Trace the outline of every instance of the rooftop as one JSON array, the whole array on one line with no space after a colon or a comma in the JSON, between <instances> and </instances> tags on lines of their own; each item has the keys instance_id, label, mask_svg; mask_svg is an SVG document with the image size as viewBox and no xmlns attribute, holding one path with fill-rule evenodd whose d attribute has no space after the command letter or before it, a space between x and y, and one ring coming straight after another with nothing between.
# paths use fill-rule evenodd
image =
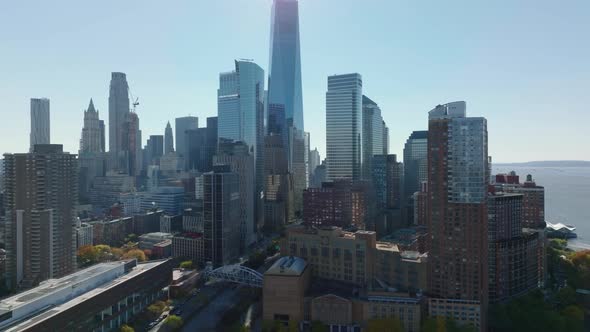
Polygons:
<instances>
[{"instance_id":1,"label":"rooftop","mask_svg":"<svg viewBox=\"0 0 590 332\"><path fill-rule=\"evenodd\" d=\"M302 258L291 256L285 256L277 260L265 273L265 275L276 275L297 276L301 275L304 271L308 264Z\"/></svg>"},{"instance_id":2,"label":"rooftop","mask_svg":"<svg viewBox=\"0 0 590 332\"><path fill-rule=\"evenodd\" d=\"M80 295L70 299L63 299L67 302L55 302L51 305L26 315L27 319L21 321L7 329L6 331L20 331L35 325L40 322L71 308L102 293L147 271L166 262L166 260L157 260L139 264L135 266L127 272L99 285ZM14 297L8 299L20 298L20 301L32 301L37 298L36 292L47 290L42 296L47 296L62 289L76 286L75 282L80 281L84 278L89 278L95 276L112 268L118 268L132 261L120 261L116 262L102 263L59 279L49 281L29 291L19 294ZM23 294L29 294L31 298L23 298Z\"/></svg>"}]
</instances>

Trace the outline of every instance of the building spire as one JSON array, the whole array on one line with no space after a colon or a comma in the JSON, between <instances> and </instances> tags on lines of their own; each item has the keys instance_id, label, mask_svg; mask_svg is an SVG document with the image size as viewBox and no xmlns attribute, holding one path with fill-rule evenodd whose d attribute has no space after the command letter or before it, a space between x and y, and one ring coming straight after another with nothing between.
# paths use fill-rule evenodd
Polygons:
<instances>
[{"instance_id":1,"label":"building spire","mask_svg":"<svg viewBox=\"0 0 590 332\"><path fill-rule=\"evenodd\" d=\"M93 102L92 98L91 98L89 103L88 110L88 111L95 112L96 112Z\"/></svg>"}]
</instances>

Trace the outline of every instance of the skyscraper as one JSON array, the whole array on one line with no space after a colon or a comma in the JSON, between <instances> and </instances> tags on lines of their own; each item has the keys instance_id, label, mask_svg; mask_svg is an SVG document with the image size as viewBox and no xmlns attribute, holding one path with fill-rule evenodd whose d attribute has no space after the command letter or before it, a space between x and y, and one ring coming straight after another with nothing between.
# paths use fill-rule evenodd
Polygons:
<instances>
[{"instance_id":1,"label":"skyscraper","mask_svg":"<svg viewBox=\"0 0 590 332\"><path fill-rule=\"evenodd\" d=\"M229 165L221 165L215 166L213 171L202 175L203 191L204 250L205 261L210 261L216 266L228 264L232 260L239 256L240 229L239 206L240 199L239 190L239 182L238 175L230 171Z\"/></svg>"},{"instance_id":2,"label":"skyscraper","mask_svg":"<svg viewBox=\"0 0 590 332\"><path fill-rule=\"evenodd\" d=\"M254 161L253 156L249 154L249 148L244 142L236 142L222 139L220 140L217 154L213 157L213 165L230 165L230 171L238 175L240 200L239 208L240 222L240 247L242 253L251 244L256 241L256 235L259 227L255 221L255 213L256 193L253 174L254 172Z\"/></svg>"},{"instance_id":3,"label":"skyscraper","mask_svg":"<svg viewBox=\"0 0 590 332\"><path fill-rule=\"evenodd\" d=\"M414 213L410 213L414 210L414 194L420 191L421 185L423 182L427 181L427 153L428 131L414 131L407 140L404 147L404 182L403 199L404 205L407 210L407 215L409 218L409 224L413 223Z\"/></svg>"},{"instance_id":4,"label":"skyscraper","mask_svg":"<svg viewBox=\"0 0 590 332\"><path fill-rule=\"evenodd\" d=\"M171 122L168 122L165 129L164 144L164 153L167 154L174 152L174 141L172 129L170 123Z\"/></svg>"},{"instance_id":5,"label":"skyscraper","mask_svg":"<svg viewBox=\"0 0 590 332\"><path fill-rule=\"evenodd\" d=\"M362 97L362 141L362 148L363 154L362 158L363 170L363 179L369 180L372 179L372 165L373 155L384 155L384 134L385 126L381 115L381 111L378 105L372 100L364 95Z\"/></svg>"},{"instance_id":6,"label":"skyscraper","mask_svg":"<svg viewBox=\"0 0 590 332\"><path fill-rule=\"evenodd\" d=\"M75 155L64 153L62 145L35 145L32 153L5 154L5 191L7 270L7 285L9 289L32 287L47 279L61 277L74 271L76 267L76 258L75 209L78 199L77 193L78 167Z\"/></svg>"},{"instance_id":7,"label":"skyscraper","mask_svg":"<svg viewBox=\"0 0 590 332\"><path fill-rule=\"evenodd\" d=\"M95 108L91 98L88 108L84 113L84 125L81 136L79 153L98 153L103 152L102 139L103 139L100 125L99 112Z\"/></svg>"},{"instance_id":8,"label":"skyscraper","mask_svg":"<svg viewBox=\"0 0 590 332\"><path fill-rule=\"evenodd\" d=\"M321 163L321 159L319 151L318 151L316 147L314 150L310 150L309 155L309 171L310 183L312 178L315 171L316 167L320 165Z\"/></svg>"},{"instance_id":9,"label":"skyscraper","mask_svg":"<svg viewBox=\"0 0 590 332\"><path fill-rule=\"evenodd\" d=\"M362 161L362 147L361 143L362 133L362 79L359 73L328 76L328 90L326 94L326 117L327 177L329 181L344 178L355 180L361 179Z\"/></svg>"},{"instance_id":10,"label":"skyscraper","mask_svg":"<svg viewBox=\"0 0 590 332\"><path fill-rule=\"evenodd\" d=\"M46 98L32 98L30 101L31 112L30 117L31 122L30 135L30 151L33 151L35 144L50 144L50 101Z\"/></svg>"},{"instance_id":11,"label":"skyscraper","mask_svg":"<svg viewBox=\"0 0 590 332\"><path fill-rule=\"evenodd\" d=\"M159 161L163 154L164 144L164 137L161 135L150 135L150 136L147 142L146 150L147 164L150 165L159 165Z\"/></svg>"},{"instance_id":12,"label":"skyscraper","mask_svg":"<svg viewBox=\"0 0 590 332\"><path fill-rule=\"evenodd\" d=\"M283 110L283 115L277 118L285 123L281 126L285 130L282 134L286 136L286 127L294 127L300 131L304 131L302 95L300 48L299 33L298 0L274 0L271 15L270 60L269 68L268 91L269 117L273 114L273 110Z\"/></svg>"},{"instance_id":13,"label":"skyscraper","mask_svg":"<svg viewBox=\"0 0 590 332\"><path fill-rule=\"evenodd\" d=\"M175 130L176 148L176 152L181 156L185 157L185 159L188 163L188 155L187 144L186 131L195 129L199 128L198 121L198 117L187 116L185 117L180 117L175 119Z\"/></svg>"},{"instance_id":14,"label":"skyscraper","mask_svg":"<svg viewBox=\"0 0 590 332\"><path fill-rule=\"evenodd\" d=\"M89 200L89 194L95 177L104 176L106 170L104 148L104 122L99 119L99 112L95 108L91 98L88 108L84 113L84 123L81 135L79 153L79 195L80 203L87 203Z\"/></svg>"},{"instance_id":15,"label":"skyscraper","mask_svg":"<svg viewBox=\"0 0 590 332\"><path fill-rule=\"evenodd\" d=\"M218 138L217 129L218 117L207 117L207 127L191 129L185 132L186 142L186 150L187 170L196 170L200 172L208 172L212 170L212 160L217 150L217 142Z\"/></svg>"},{"instance_id":16,"label":"skyscraper","mask_svg":"<svg viewBox=\"0 0 590 332\"><path fill-rule=\"evenodd\" d=\"M271 15L270 55L267 101L268 122L267 127L267 134L281 135L287 156L289 171L293 174L294 186L295 209L299 211L302 205L302 191L308 186L308 151L305 147L306 141L304 128L301 71L298 4L298 0L273 0Z\"/></svg>"},{"instance_id":17,"label":"skyscraper","mask_svg":"<svg viewBox=\"0 0 590 332\"><path fill-rule=\"evenodd\" d=\"M428 148L428 188L429 196L428 227L430 234L429 272L430 316L454 317L459 323L472 324L484 332L488 293L487 264L488 260L487 191L489 180L487 176L488 151L487 144L487 125L484 117L466 117L466 103L461 101L438 106L429 113Z\"/></svg>"},{"instance_id":18,"label":"skyscraper","mask_svg":"<svg viewBox=\"0 0 590 332\"><path fill-rule=\"evenodd\" d=\"M256 193L263 192L264 177L264 155L263 151L264 141L264 70L253 61L235 60L235 71L221 73L219 78L218 101L218 140L225 139L241 141L248 145L249 152L253 155L255 163L255 173L251 175L255 178Z\"/></svg>"},{"instance_id":19,"label":"skyscraper","mask_svg":"<svg viewBox=\"0 0 590 332\"><path fill-rule=\"evenodd\" d=\"M125 161L126 157L123 146L126 139L124 132L124 127L130 111L128 90L129 90L125 73L113 72L111 76L109 98L109 151L111 159L111 166L108 168L119 170L126 167L127 162Z\"/></svg>"}]
</instances>

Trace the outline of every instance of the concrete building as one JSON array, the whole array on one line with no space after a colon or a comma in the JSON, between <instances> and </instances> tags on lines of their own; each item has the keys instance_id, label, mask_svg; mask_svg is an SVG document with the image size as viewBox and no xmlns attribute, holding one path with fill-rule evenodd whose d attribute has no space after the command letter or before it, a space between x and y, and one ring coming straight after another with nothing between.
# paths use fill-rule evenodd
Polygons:
<instances>
[{"instance_id":1,"label":"concrete building","mask_svg":"<svg viewBox=\"0 0 590 332\"><path fill-rule=\"evenodd\" d=\"M163 295L162 288L170 283L173 265L173 260L162 260L139 264L134 260L98 264L58 279L51 280L35 288L0 301L0 328L4 331L68 331L72 330L97 331L118 331L122 325L131 321L134 316Z\"/></svg>"},{"instance_id":2,"label":"concrete building","mask_svg":"<svg viewBox=\"0 0 590 332\"><path fill-rule=\"evenodd\" d=\"M175 233L183 231L183 215L173 215L175 216L167 215L162 215L160 218L160 232L167 233Z\"/></svg>"},{"instance_id":3,"label":"concrete building","mask_svg":"<svg viewBox=\"0 0 590 332\"><path fill-rule=\"evenodd\" d=\"M361 229L365 229L368 218L369 205L372 200L370 198L370 188L367 183L361 182L354 182L344 179L331 182L327 182L323 183L321 188L310 188L304 191L304 203L303 220L305 224L316 226L328 226L349 227L353 226Z\"/></svg>"},{"instance_id":4,"label":"concrete building","mask_svg":"<svg viewBox=\"0 0 590 332\"><path fill-rule=\"evenodd\" d=\"M4 154L5 191L4 195L6 214L7 285L8 289L27 288L34 287L44 280L64 276L75 270L76 264L76 235L75 230L76 222L75 209L78 199L78 164L75 156L63 151L62 145L35 145L31 153Z\"/></svg>"},{"instance_id":5,"label":"concrete building","mask_svg":"<svg viewBox=\"0 0 590 332\"><path fill-rule=\"evenodd\" d=\"M160 165L160 159L164 153L164 135L151 135L148 140L145 150L145 157L148 165Z\"/></svg>"},{"instance_id":6,"label":"concrete building","mask_svg":"<svg viewBox=\"0 0 590 332\"><path fill-rule=\"evenodd\" d=\"M205 256L204 239L202 233L190 233L186 233L180 234L175 235L172 239L172 257L183 259L190 260L192 261L194 265L204 265L207 261Z\"/></svg>"},{"instance_id":7,"label":"concrete building","mask_svg":"<svg viewBox=\"0 0 590 332\"><path fill-rule=\"evenodd\" d=\"M88 223L82 223L78 221L76 228L76 248L78 249L83 246L92 245L94 244L93 239L94 238L93 231L93 225L92 225Z\"/></svg>"},{"instance_id":8,"label":"concrete building","mask_svg":"<svg viewBox=\"0 0 590 332\"><path fill-rule=\"evenodd\" d=\"M31 122L30 135L30 152L33 152L35 144L50 144L50 101L46 98L31 98L30 103L30 118Z\"/></svg>"},{"instance_id":9,"label":"concrete building","mask_svg":"<svg viewBox=\"0 0 590 332\"><path fill-rule=\"evenodd\" d=\"M100 153L104 152L103 148L102 143L104 139L104 132L100 122L98 109L97 111L95 108L91 98L89 105L87 109L84 113L84 124L81 135L80 144L79 154L88 153Z\"/></svg>"},{"instance_id":10,"label":"concrete building","mask_svg":"<svg viewBox=\"0 0 590 332\"><path fill-rule=\"evenodd\" d=\"M544 229L546 225L545 216L545 188L537 185L531 175L527 175L526 181L523 183L519 183L519 178L515 173L511 175L505 175L501 174L496 176L496 186L498 190L508 193L523 194L523 227L538 229Z\"/></svg>"},{"instance_id":11,"label":"concrete building","mask_svg":"<svg viewBox=\"0 0 590 332\"><path fill-rule=\"evenodd\" d=\"M265 137L265 175L264 218L264 228L275 230L281 229L286 224L294 219L294 186L292 173L289 173L289 168L286 149L283 141L280 135L271 134Z\"/></svg>"},{"instance_id":12,"label":"concrete building","mask_svg":"<svg viewBox=\"0 0 590 332\"><path fill-rule=\"evenodd\" d=\"M104 209L109 208L114 204L119 202L122 193L129 193L135 190L135 177L124 174L109 173L103 177L95 177L90 194L90 203L96 208L100 208Z\"/></svg>"},{"instance_id":13,"label":"concrete building","mask_svg":"<svg viewBox=\"0 0 590 332\"><path fill-rule=\"evenodd\" d=\"M328 76L328 90L326 94L326 118L327 180L332 181L338 179L360 180L362 169L362 146L361 139L363 135L362 108L362 79L360 74L352 74Z\"/></svg>"},{"instance_id":14,"label":"concrete building","mask_svg":"<svg viewBox=\"0 0 590 332\"><path fill-rule=\"evenodd\" d=\"M263 284L263 319L267 320L287 322L292 321L299 322L304 320L304 301L305 293L309 285L311 274L311 269L304 259L296 257L289 256L280 258L265 272Z\"/></svg>"},{"instance_id":15,"label":"concrete building","mask_svg":"<svg viewBox=\"0 0 590 332\"><path fill-rule=\"evenodd\" d=\"M488 168L487 124L485 118L466 117L466 103L461 101L438 106L429 112L428 147L428 192L429 200L428 227L431 237L429 248L429 278L428 293L433 299L431 303L431 316L453 317L461 324L470 324L482 331L486 331L486 318L488 295L488 263L487 194L489 181ZM458 316L451 310L441 313L445 301L456 310L459 305L465 304L465 310L472 310L472 306L479 306L480 316Z\"/></svg>"},{"instance_id":16,"label":"concrete building","mask_svg":"<svg viewBox=\"0 0 590 332\"><path fill-rule=\"evenodd\" d=\"M126 217L110 220L97 220L88 222L93 228L93 245L104 244L116 247L121 246L124 242L125 237L129 234L133 233L133 217Z\"/></svg>"},{"instance_id":17,"label":"concrete building","mask_svg":"<svg viewBox=\"0 0 590 332\"><path fill-rule=\"evenodd\" d=\"M403 165L399 162L397 162L397 157L394 153L390 155L373 155L371 165L372 166L370 178L376 193L377 205L379 208L392 209L400 209L402 200L402 187Z\"/></svg>"},{"instance_id":18,"label":"concrete building","mask_svg":"<svg viewBox=\"0 0 590 332\"><path fill-rule=\"evenodd\" d=\"M427 289L427 256L414 252L402 252L397 246L384 242L377 242L375 232L367 231L348 232L336 227L330 227L317 229L302 227L287 228L285 242L281 247L281 255L299 256L304 259L311 265L312 275L317 278L334 280L365 287L376 278L380 280L389 286L401 291L419 292Z\"/></svg>"},{"instance_id":19,"label":"concrete building","mask_svg":"<svg viewBox=\"0 0 590 332\"><path fill-rule=\"evenodd\" d=\"M150 233L144 234L139 236L139 249L143 250L147 249L151 250L154 246L156 244L166 240L171 240L173 237L173 235L169 233L159 232L153 232L155 233Z\"/></svg>"},{"instance_id":20,"label":"concrete building","mask_svg":"<svg viewBox=\"0 0 590 332\"><path fill-rule=\"evenodd\" d=\"M162 209L167 215L176 215L181 214L183 210L184 188L180 187L158 187L151 191L142 193L141 210L146 211L155 208Z\"/></svg>"}]
</instances>

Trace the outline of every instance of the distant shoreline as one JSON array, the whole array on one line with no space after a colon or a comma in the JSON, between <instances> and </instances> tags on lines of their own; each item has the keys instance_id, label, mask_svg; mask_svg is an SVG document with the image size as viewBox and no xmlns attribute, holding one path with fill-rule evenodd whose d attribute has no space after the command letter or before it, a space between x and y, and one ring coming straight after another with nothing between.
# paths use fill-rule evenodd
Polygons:
<instances>
[{"instance_id":1,"label":"distant shoreline","mask_svg":"<svg viewBox=\"0 0 590 332\"><path fill-rule=\"evenodd\" d=\"M529 162L509 163L491 163L495 166L507 166L530 167L590 167L590 161L562 160L564 161L533 161Z\"/></svg>"}]
</instances>

